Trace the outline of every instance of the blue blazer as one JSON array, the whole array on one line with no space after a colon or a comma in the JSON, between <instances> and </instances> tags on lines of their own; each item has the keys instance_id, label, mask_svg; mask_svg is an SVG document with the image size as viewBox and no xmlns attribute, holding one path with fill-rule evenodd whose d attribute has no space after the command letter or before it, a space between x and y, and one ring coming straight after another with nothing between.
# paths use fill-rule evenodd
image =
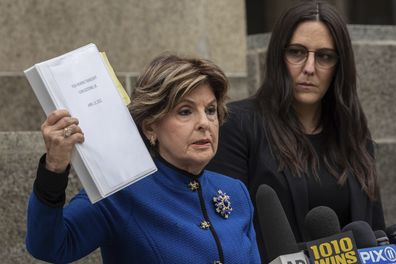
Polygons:
<instances>
[{"instance_id":1,"label":"blue blazer","mask_svg":"<svg viewBox=\"0 0 396 264\"><path fill-rule=\"evenodd\" d=\"M219 259L218 243L220 243L225 263L260 263L253 222L253 207L247 190L241 182L213 172L204 171L198 179L202 193L203 200L201 202L198 190L192 191L189 186L191 179L190 175L156 159L157 172L94 204L90 203L84 190L75 196L65 208L53 208L46 205L33 192L30 198L28 207L27 232L26 244L29 252L36 258L55 263L68 263L83 257L100 247L104 263L212 263ZM230 196L232 211L227 219L217 213L213 201L219 190ZM205 210L210 224L217 234L218 242L209 228L203 228L201 224L205 216ZM46 173L39 169L38 173Z\"/></svg>"}]
</instances>

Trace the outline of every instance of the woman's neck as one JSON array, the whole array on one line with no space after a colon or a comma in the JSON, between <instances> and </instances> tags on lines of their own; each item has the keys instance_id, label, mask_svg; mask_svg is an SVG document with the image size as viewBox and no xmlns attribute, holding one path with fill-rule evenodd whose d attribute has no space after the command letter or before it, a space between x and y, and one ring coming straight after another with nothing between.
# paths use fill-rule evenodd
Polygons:
<instances>
[{"instance_id":1,"label":"woman's neck","mask_svg":"<svg viewBox=\"0 0 396 264\"><path fill-rule=\"evenodd\" d=\"M316 104L318 105L294 105L294 109L301 124L302 124L304 131L305 134L316 134L320 132L321 132L321 126L319 125L321 114L321 104Z\"/></svg>"},{"instance_id":2,"label":"woman's neck","mask_svg":"<svg viewBox=\"0 0 396 264\"><path fill-rule=\"evenodd\" d=\"M157 158L167 165L168 167L172 167L172 168L183 172L186 174L188 174L193 177L199 177L203 172L205 166L192 166L188 167L178 166L170 162L160 154L159 153L156 155L156 159Z\"/></svg>"}]
</instances>

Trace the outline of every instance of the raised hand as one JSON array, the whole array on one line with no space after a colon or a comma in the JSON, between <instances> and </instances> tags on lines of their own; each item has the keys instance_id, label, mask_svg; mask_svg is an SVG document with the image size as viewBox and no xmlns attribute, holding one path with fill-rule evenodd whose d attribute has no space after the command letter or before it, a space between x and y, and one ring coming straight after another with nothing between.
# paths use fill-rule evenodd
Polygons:
<instances>
[{"instance_id":1,"label":"raised hand","mask_svg":"<svg viewBox=\"0 0 396 264\"><path fill-rule=\"evenodd\" d=\"M81 129L78 125L79 123L78 119L71 117L68 111L64 110L57 110L52 112L41 126L41 130L44 140L47 152L46 159L46 168L51 171L59 173L64 172L70 162L73 149L75 144L84 142L84 135Z\"/></svg>"}]
</instances>

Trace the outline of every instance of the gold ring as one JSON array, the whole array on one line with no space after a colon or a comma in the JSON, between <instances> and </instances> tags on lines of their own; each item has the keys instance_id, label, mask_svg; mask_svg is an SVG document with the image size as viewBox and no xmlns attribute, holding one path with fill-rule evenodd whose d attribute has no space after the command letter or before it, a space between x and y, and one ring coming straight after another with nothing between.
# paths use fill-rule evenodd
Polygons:
<instances>
[{"instance_id":1,"label":"gold ring","mask_svg":"<svg viewBox=\"0 0 396 264\"><path fill-rule=\"evenodd\" d=\"M72 131L70 127L67 127L63 129L63 134L64 138L66 138L72 135Z\"/></svg>"}]
</instances>

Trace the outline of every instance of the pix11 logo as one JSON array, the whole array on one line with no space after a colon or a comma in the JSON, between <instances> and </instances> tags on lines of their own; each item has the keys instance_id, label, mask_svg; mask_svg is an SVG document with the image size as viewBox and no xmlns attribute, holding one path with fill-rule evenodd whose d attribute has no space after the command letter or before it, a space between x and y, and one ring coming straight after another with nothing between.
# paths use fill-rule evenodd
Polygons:
<instances>
[{"instance_id":1,"label":"pix11 logo","mask_svg":"<svg viewBox=\"0 0 396 264\"><path fill-rule=\"evenodd\" d=\"M307 242L307 247L311 262L311 263L316 264L361 264L361 263L353 236L352 231L345 232L313 241Z\"/></svg>"},{"instance_id":2,"label":"pix11 logo","mask_svg":"<svg viewBox=\"0 0 396 264\"><path fill-rule=\"evenodd\" d=\"M364 264L396 264L396 246L394 245L387 245L383 246L375 247L370 248L360 249L358 251L361 261Z\"/></svg>"}]
</instances>

